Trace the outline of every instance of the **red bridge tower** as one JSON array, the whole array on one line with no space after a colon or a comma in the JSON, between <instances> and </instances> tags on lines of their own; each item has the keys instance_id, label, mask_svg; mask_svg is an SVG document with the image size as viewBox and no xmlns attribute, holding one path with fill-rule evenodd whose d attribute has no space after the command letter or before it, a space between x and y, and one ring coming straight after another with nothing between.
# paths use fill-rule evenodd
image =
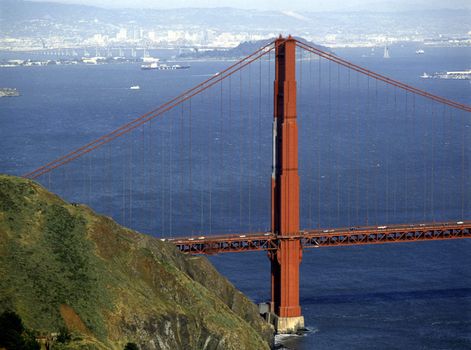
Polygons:
<instances>
[{"instance_id":1,"label":"red bridge tower","mask_svg":"<svg viewBox=\"0 0 471 350\"><path fill-rule=\"evenodd\" d=\"M280 241L279 248L275 251L268 252L271 263L271 286L272 290L271 311L274 316L274 324L278 333L290 333L304 327L304 319L302 315L299 300L299 266L302 256L302 251L300 240L293 237L299 235L299 186L298 163L298 136L296 108L296 81L295 70L296 42L290 35L286 40L281 37L275 41L275 57L274 106L273 139L272 192L272 230Z\"/></svg>"}]
</instances>

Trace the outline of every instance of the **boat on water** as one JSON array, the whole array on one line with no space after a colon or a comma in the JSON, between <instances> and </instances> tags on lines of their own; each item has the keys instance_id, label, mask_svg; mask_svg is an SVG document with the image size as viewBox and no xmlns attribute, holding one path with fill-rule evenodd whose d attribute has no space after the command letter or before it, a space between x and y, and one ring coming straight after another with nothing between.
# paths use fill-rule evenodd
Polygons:
<instances>
[{"instance_id":1,"label":"boat on water","mask_svg":"<svg viewBox=\"0 0 471 350\"><path fill-rule=\"evenodd\" d=\"M139 90L140 88L140 86L138 85L134 85L130 87L130 90Z\"/></svg>"},{"instance_id":2,"label":"boat on water","mask_svg":"<svg viewBox=\"0 0 471 350\"><path fill-rule=\"evenodd\" d=\"M191 67L189 65L185 65L173 64L175 65L160 64L157 62L151 62L153 63L146 64L142 64L141 67L142 70L170 70L187 69Z\"/></svg>"},{"instance_id":3,"label":"boat on water","mask_svg":"<svg viewBox=\"0 0 471 350\"><path fill-rule=\"evenodd\" d=\"M422 49L419 49L414 52L419 55L420 55L425 53L426 52Z\"/></svg>"},{"instance_id":4,"label":"boat on water","mask_svg":"<svg viewBox=\"0 0 471 350\"><path fill-rule=\"evenodd\" d=\"M20 95L19 91L15 88L0 88L0 97L9 97L20 96Z\"/></svg>"},{"instance_id":5,"label":"boat on water","mask_svg":"<svg viewBox=\"0 0 471 350\"><path fill-rule=\"evenodd\" d=\"M389 59L389 57L390 59L389 50L388 46L385 46L384 51L383 57L386 59Z\"/></svg>"}]
</instances>

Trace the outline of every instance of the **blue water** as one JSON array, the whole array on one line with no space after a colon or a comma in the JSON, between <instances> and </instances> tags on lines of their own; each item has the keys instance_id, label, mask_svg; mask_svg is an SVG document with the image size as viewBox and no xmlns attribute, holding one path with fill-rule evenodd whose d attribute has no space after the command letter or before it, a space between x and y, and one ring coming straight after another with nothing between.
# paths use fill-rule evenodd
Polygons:
<instances>
[{"instance_id":1,"label":"blue water","mask_svg":"<svg viewBox=\"0 0 471 350\"><path fill-rule=\"evenodd\" d=\"M470 116L374 83L323 61L310 60L306 54L298 64L298 86L304 88L298 98L300 134L301 222L303 227L351 226L360 224L452 220L471 217L471 169ZM269 229L269 180L271 168L271 89L273 69L262 63L218 86L149 127L136 130L132 135L38 181L72 201L84 202L122 223L150 234L170 236L216 232L241 232ZM282 340L287 348L298 349L471 349L471 302L470 241L461 241L305 250L301 267L301 303L309 334ZM141 71L137 65L58 66L0 69L0 86L19 88L22 97L0 99L0 172L21 175L135 118L226 67L228 62L194 62L189 70L166 72ZM426 55L415 55L415 46L390 48L391 59L383 60L382 50L358 49L337 50L338 54L362 65L407 83L462 103L471 104L471 84L467 81L423 80L418 77L424 72L468 69L471 65L471 48L425 48ZM267 301L269 294L269 264L265 253L223 254L209 258L216 267L255 302ZM193 151L189 156L189 129ZM141 86L139 91L128 90L133 85ZM192 173L192 182L187 181L189 167Z\"/></svg>"}]
</instances>

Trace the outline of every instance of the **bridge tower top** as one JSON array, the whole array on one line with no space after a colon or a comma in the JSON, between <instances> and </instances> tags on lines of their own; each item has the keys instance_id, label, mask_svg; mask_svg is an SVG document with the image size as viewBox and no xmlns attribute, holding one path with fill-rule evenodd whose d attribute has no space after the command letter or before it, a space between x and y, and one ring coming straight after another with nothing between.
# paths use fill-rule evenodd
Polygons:
<instances>
[{"instance_id":1,"label":"bridge tower top","mask_svg":"<svg viewBox=\"0 0 471 350\"><path fill-rule=\"evenodd\" d=\"M298 164L298 137L296 103L296 81L295 62L296 42L290 35L287 39L280 38L275 41L275 58L274 106L273 141L272 191L272 231L279 235L297 235L299 231L299 187Z\"/></svg>"}]
</instances>

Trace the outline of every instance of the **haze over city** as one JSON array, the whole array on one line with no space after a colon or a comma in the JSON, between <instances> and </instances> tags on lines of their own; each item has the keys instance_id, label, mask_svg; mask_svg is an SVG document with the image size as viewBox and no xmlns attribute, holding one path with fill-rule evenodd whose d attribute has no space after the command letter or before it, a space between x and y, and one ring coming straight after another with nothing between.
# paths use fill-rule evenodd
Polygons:
<instances>
[{"instance_id":1,"label":"haze over city","mask_svg":"<svg viewBox=\"0 0 471 350\"><path fill-rule=\"evenodd\" d=\"M175 1L169 0L154 1L150 0L106 0L102 1L90 0L61 0L60 3L79 4L109 8L181 8L190 7L195 8L202 7L206 8L219 7L231 7L245 9L272 10L325 11L396 11L441 9L445 8L452 9L458 9L471 8L470 2L465 0L456 0L445 2L438 0L417 0L413 1L401 0L395 1L373 0L353 0L346 2L342 0L333 0L329 1L321 0L314 0L310 1L302 0L283 1L277 0L272 1L268 0L239 0L235 2L228 0L179 0ZM46 2L44 0L33 0L38 1Z\"/></svg>"}]
</instances>

